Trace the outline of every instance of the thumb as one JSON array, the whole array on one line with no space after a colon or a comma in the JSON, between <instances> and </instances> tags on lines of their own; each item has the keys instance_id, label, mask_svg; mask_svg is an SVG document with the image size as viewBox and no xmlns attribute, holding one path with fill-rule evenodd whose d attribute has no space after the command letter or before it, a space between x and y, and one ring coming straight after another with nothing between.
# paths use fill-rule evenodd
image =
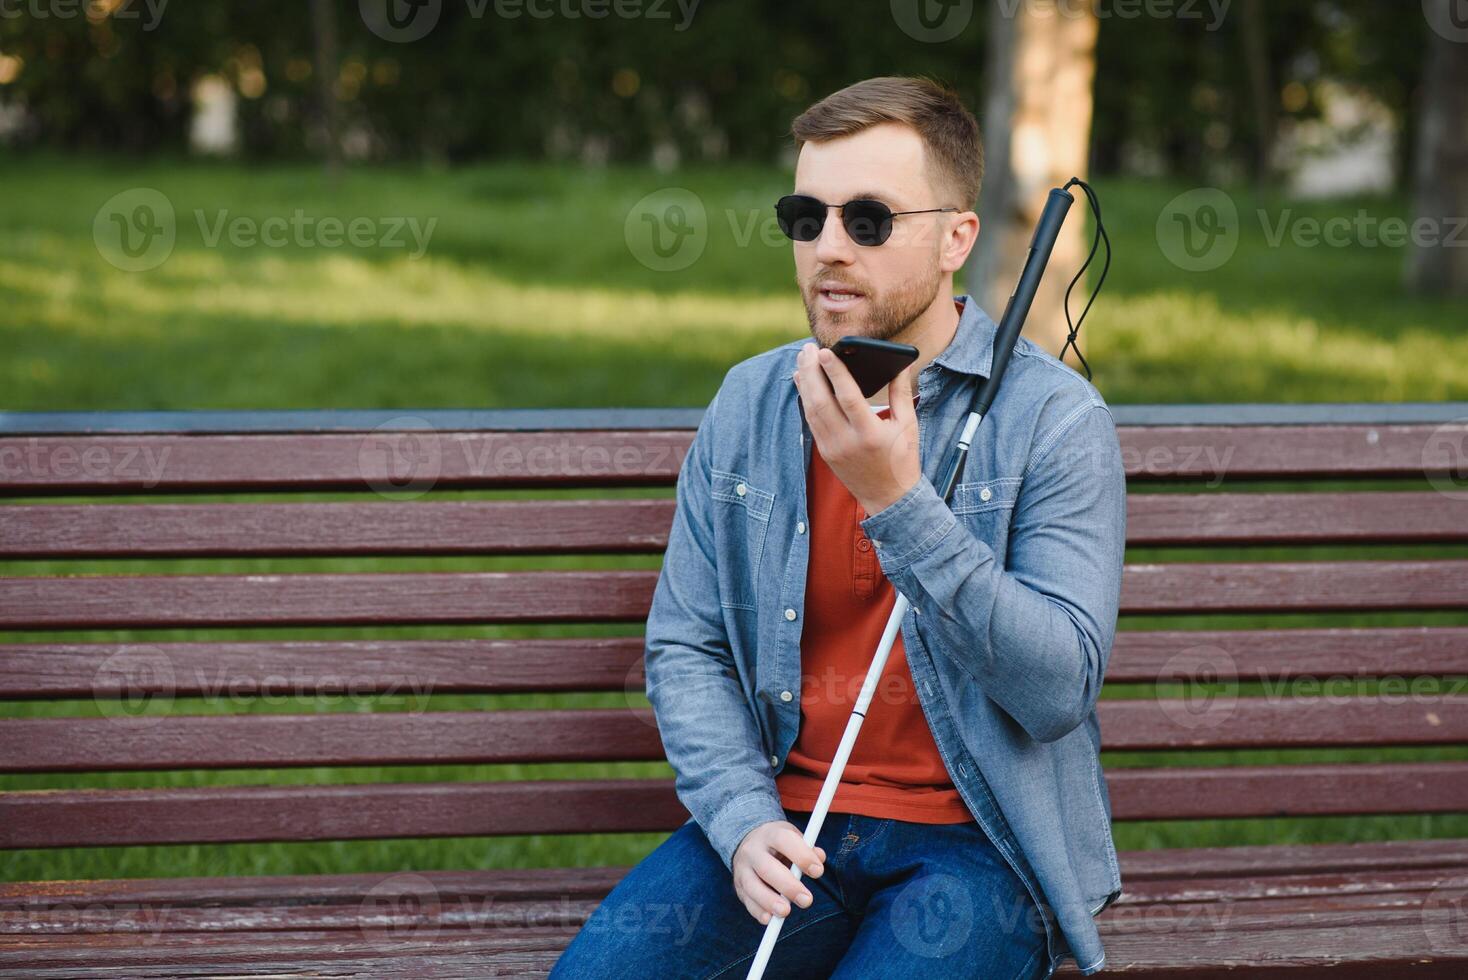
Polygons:
<instances>
[{"instance_id":1,"label":"thumb","mask_svg":"<svg viewBox=\"0 0 1468 980\"><path fill-rule=\"evenodd\" d=\"M916 423L916 416L913 404L912 377L912 367L910 366L900 372L891 382L889 390L889 400L891 404L890 417L904 430Z\"/></svg>"}]
</instances>

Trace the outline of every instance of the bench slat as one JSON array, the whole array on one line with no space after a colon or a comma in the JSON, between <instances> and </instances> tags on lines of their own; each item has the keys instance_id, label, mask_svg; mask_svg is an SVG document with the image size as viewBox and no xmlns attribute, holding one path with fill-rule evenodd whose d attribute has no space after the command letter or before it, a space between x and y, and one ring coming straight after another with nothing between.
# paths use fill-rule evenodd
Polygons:
<instances>
[{"instance_id":1,"label":"bench slat","mask_svg":"<svg viewBox=\"0 0 1468 980\"><path fill-rule=\"evenodd\" d=\"M460 977L544 978L575 932L575 928L533 930L422 930L347 940L338 932L190 934L174 933L144 937L108 934L80 937L41 937L0 964L25 967L27 976L42 980L95 976L131 980L207 977L294 976L303 971L340 978L389 978ZM1280 915L1277 922L1239 915L1237 929L1197 914L1191 919L1124 926L1098 919L1107 951L1106 971L1158 980L1230 980L1244 974L1262 980L1301 980L1323 976L1340 980L1379 980L1384 976L1404 976L1426 980L1458 980L1468 968L1468 954L1461 949L1435 950L1424 933L1420 914L1412 909L1388 917L1359 912L1292 924L1292 916ZM1067 962L1055 976L1079 976L1072 960Z\"/></svg>"},{"instance_id":2,"label":"bench slat","mask_svg":"<svg viewBox=\"0 0 1468 980\"><path fill-rule=\"evenodd\" d=\"M1403 887L1402 882L1437 882L1468 870L1468 838L1436 838L1361 842L1194 847L1117 852L1126 890L1117 902L1127 902L1144 887L1149 900L1165 893L1183 901L1196 880L1218 897L1240 897L1267 894L1269 879L1354 874L1365 880L1381 879L1388 890ZM383 882L397 877L398 873L355 873L185 878L106 879L0 883L0 911L40 907L132 907L162 905L175 910L194 907L355 906L382 889ZM631 868L627 866L428 870L409 874L428 883L443 903L482 903L491 896L506 904L550 900L600 900Z\"/></svg>"},{"instance_id":3,"label":"bench slat","mask_svg":"<svg viewBox=\"0 0 1468 980\"><path fill-rule=\"evenodd\" d=\"M644 641L641 636L612 638L310 641L9 644L0 658L0 700L138 697L152 692L172 697L266 695L340 698L344 693L392 695L642 690ZM1313 677L1329 679L1390 677L1403 679L1445 674L1468 675L1468 627L1307 628L1240 630L1118 630L1105 677L1109 684L1212 677L1222 680L1262 681Z\"/></svg>"},{"instance_id":4,"label":"bench slat","mask_svg":"<svg viewBox=\"0 0 1468 980\"><path fill-rule=\"evenodd\" d=\"M660 553L666 546L674 508L672 499L604 499L363 503L119 504L0 506L0 556L19 558L308 556L605 553Z\"/></svg>"},{"instance_id":5,"label":"bench slat","mask_svg":"<svg viewBox=\"0 0 1468 980\"><path fill-rule=\"evenodd\" d=\"M1127 541L1131 545L1342 544L1446 542L1468 541L1468 495L1459 497L1435 492L1366 492L1258 493L1133 493L1128 495Z\"/></svg>"},{"instance_id":6,"label":"bench slat","mask_svg":"<svg viewBox=\"0 0 1468 980\"><path fill-rule=\"evenodd\" d=\"M602 553L655 553L665 549L675 503L670 499L366 502L0 506L0 555L13 558L314 556ZM1468 499L1431 492L1357 492L1353 493L1132 493L1128 499L1127 534L1132 545L1394 543L1468 541Z\"/></svg>"},{"instance_id":7,"label":"bench slat","mask_svg":"<svg viewBox=\"0 0 1468 980\"><path fill-rule=\"evenodd\" d=\"M0 848L366 839L673 830L689 818L668 780L598 780L477 783L405 783L305 786L225 786L175 789L18 791L0 794ZM1114 820L1130 820L1455 812L1468 811L1468 761L1114 770L1106 775Z\"/></svg>"},{"instance_id":8,"label":"bench slat","mask_svg":"<svg viewBox=\"0 0 1468 980\"><path fill-rule=\"evenodd\" d=\"M8 436L0 438L0 494L47 494L87 492L300 490L441 487L603 486L673 483L692 438L692 429L649 430L441 431L428 429L406 432L274 434L103 434ZM1391 477L1453 472L1454 449L1468 432L1468 423L1449 422L1440 424L1236 425L1117 426L1123 459L1129 478L1148 479Z\"/></svg>"},{"instance_id":9,"label":"bench slat","mask_svg":"<svg viewBox=\"0 0 1468 980\"><path fill-rule=\"evenodd\" d=\"M692 430L433 431L231 435L127 434L58 436L46 435L0 438L0 494L369 490L418 492L430 488L487 488L664 485L673 484L692 438Z\"/></svg>"},{"instance_id":10,"label":"bench slat","mask_svg":"<svg viewBox=\"0 0 1468 980\"><path fill-rule=\"evenodd\" d=\"M601 709L226 715L0 719L0 772L46 772L338 766L632 761L662 761L665 756L652 710L644 708ZM1102 700L1097 706L1104 750L1160 750L1194 748L1333 747L1377 745L1432 745L1468 742L1468 696L1405 699L1365 697L1224 698L1198 703L1175 699Z\"/></svg>"},{"instance_id":11,"label":"bench slat","mask_svg":"<svg viewBox=\"0 0 1468 980\"><path fill-rule=\"evenodd\" d=\"M173 933L254 930L376 930L427 924L451 928L491 929L577 926L596 908L597 896L516 897L502 892L445 895L435 882L423 876L376 876L379 894L366 893L354 904L344 901L306 903L281 893L269 901L247 905L204 905L192 896L184 907L146 907L137 901L101 904L95 901L83 916L74 905L46 894L19 908L0 908L0 935L120 933L165 929ZM1123 876L1125 890L1108 919L1113 922L1145 915L1151 921L1167 918L1178 903L1231 903L1227 910L1256 916L1281 912L1339 913L1363 910L1420 909L1450 869L1434 868L1408 871L1299 875L1270 874L1246 880L1235 877L1216 880L1146 881L1134 886Z\"/></svg>"},{"instance_id":12,"label":"bench slat","mask_svg":"<svg viewBox=\"0 0 1468 980\"><path fill-rule=\"evenodd\" d=\"M621 621L645 621L658 575L657 571L571 571L132 576L35 576L0 578L0 629L49 629ZM1374 561L1337 562L1177 563L1128 565L1123 572L1121 613L1278 612L1449 609L1468 608L1468 560Z\"/></svg>"}]
</instances>

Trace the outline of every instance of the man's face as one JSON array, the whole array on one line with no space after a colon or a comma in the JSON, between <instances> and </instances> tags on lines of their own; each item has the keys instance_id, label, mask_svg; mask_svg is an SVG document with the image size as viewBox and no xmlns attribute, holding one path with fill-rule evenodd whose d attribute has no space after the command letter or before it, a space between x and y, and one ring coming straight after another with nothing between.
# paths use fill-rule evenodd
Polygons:
<instances>
[{"instance_id":1,"label":"man's face","mask_svg":"<svg viewBox=\"0 0 1468 980\"><path fill-rule=\"evenodd\" d=\"M879 246L859 246L850 239L840 219L839 209L829 209L820 237L810 242L793 242L797 278L814 339L824 347L849 334L887 340L898 335L933 302L945 274L939 262L951 212L895 216L890 238ZM802 145L796 168L794 193L812 196L830 205L860 198L877 199L896 212L950 206L928 182L923 142L915 129L900 123L883 123L851 135Z\"/></svg>"}]
</instances>

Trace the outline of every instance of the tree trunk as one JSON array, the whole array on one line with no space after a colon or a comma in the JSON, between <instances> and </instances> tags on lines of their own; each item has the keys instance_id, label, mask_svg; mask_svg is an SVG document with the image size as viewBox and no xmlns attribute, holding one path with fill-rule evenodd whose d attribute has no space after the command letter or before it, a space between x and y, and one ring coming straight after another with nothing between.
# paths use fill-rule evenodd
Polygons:
<instances>
[{"instance_id":1,"label":"tree trunk","mask_svg":"<svg viewBox=\"0 0 1468 980\"><path fill-rule=\"evenodd\" d=\"M312 0L312 17L315 54L315 69L318 85L319 138L322 145L323 163L328 177L335 179L340 170L340 142L336 88L338 75L338 30L333 0Z\"/></svg>"},{"instance_id":2,"label":"tree trunk","mask_svg":"<svg viewBox=\"0 0 1468 980\"><path fill-rule=\"evenodd\" d=\"M1242 37L1245 63L1248 71L1251 109L1254 120L1256 146L1252 169L1256 183L1262 183L1270 177L1277 126L1275 106L1277 97L1272 80L1265 21L1261 0L1244 0L1242 15Z\"/></svg>"},{"instance_id":3,"label":"tree trunk","mask_svg":"<svg viewBox=\"0 0 1468 980\"><path fill-rule=\"evenodd\" d=\"M980 235L963 273L966 288L997 321L1001 316L1027 256L1029 243L1050 189L1064 184L1071 176L1086 177L1093 106L1092 90L1098 21L1091 3L1044 5L997 2L990 9L985 111L981 121L986 145L986 172L979 205ZM1089 250L1084 217L1090 212L1083 192L1071 189L1076 201L1056 243L1049 270L1038 290L1023 334L1053 354L1059 354L1067 333L1063 304L1065 289ZM1078 316L1088 294L1082 282L1072 296L1072 316Z\"/></svg>"},{"instance_id":4,"label":"tree trunk","mask_svg":"<svg viewBox=\"0 0 1468 980\"><path fill-rule=\"evenodd\" d=\"M1449 18L1449 8L1460 0L1433 0L1443 8L1434 28L1427 33L1429 47L1423 81L1418 94L1418 119L1413 198L1416 220L1432 230L1430 239L1414 231L1406 265L1407 288L1419 295L1468 296L1468 228L1461 227L1468 218L1468 43L1443 33L1457 23Z\"/></svg>"}]
</instances>

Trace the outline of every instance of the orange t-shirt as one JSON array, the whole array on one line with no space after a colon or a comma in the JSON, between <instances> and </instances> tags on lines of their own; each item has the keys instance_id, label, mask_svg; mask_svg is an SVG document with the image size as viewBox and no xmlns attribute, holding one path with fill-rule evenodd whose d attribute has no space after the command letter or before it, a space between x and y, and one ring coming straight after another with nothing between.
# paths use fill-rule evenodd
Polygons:
<instances>
[{"instance_id":1,"label":"orange t-shirt","mask_svg":"<svg viewBox=\"0 0 1468 980\"><path fill-rule=\"evenodd\" d=\"M793 810L813 810L895 601L895 590L882 572L874 550L858 522L868 516L813 445L807 485L810 550L801 642L801 720L796 740L775 783L783 805ZM831 805L831 811L930 824L960 823L974 820L948 775L918 698L899 632ZM883 408L879 417L887 418L891 409Z\"/></svg>"}]
</instances>

